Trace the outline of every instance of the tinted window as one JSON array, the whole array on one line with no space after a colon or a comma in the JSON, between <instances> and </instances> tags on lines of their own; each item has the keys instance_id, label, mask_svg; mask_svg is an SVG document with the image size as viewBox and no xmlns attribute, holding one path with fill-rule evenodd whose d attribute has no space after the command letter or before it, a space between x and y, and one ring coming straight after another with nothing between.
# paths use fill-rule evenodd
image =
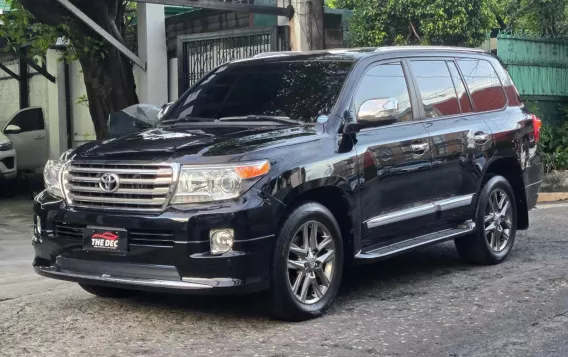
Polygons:
<instances>
[{"instance_id":1,"label":"tinted window","mask_svg":"<svg viewBox=\"0 0 568 357\"><path fill-rule=\"evenodd\" d=\"M252 115L260 115L283 116L314 123L319 115L329 113L337 100L342 87L352 66L351 61L313 60L305 61L244 62L228 64L219 68L187 92L183 96L164 119L169 119L190 116L194 117L211 118Z\"/></svg>"},{"instance_id":2,"label":"tinted window","mask_svg":"<svg viewBox=\"0 0 568 357\"><path fill-rule=\"evenodd\" d=\"M15 125L21 128L21 132L25 132L45 129L45 127L42 109L40 108L32 108L18 113L10 122L9 125Z\"/></svg>"},{"instance_id":3,"label":"tinted window","mask_svg":"<svg viewBox=\"0 0 568 357\"><path fill-rule=\"evenodd\" d=\"M370 100L376 100L380 103L393 99L397 102L397 108L392 114L399 121L408 121L412 120L412 110L409 96L409 92L402 67L400 63L378 65L373 67L363 76L354 101L358 113L362 104Z\"/></svg>"},{"instance_id":4,"label":"tinted window","mask_svg":"<svg viewBox=\"0 0 568 357\"><path fill-rule=\"evenodd\" d=\"M423 103L427 118L432 118L450 115L460 114L460 109L454 85L445 61L411 61L412 73L416 79Z\"/></svg>"},{"instance_id":5,"label":"tinted window","mask_svg":"<svg viewBox=\"0 0 568 357\"><path fill-rule=\"evenodd\" d=\"M506 97L499 78L491 64L485 60L471 60L458 60L458 64L470 92L475 108L477 112L496 110L504 108L506 104Z\"/></svg>"},{"instance_id":6,"label":"tinted window","mask_svg":"<svg viewBox=\"0 0 568 357\"><path fill-rule=\"evenodd\" d=\"M451 74L459 101L462 113L467 113L473 111L470 100L463 82L456 66L453 61L448 61L447 64Z\"/></svg>"}]
</instances>

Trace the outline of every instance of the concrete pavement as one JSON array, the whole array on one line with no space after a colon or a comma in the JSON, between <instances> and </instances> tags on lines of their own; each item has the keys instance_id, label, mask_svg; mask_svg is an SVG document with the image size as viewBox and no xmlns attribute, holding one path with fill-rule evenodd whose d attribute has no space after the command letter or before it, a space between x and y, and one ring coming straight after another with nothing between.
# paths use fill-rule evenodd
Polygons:
<instances>
[{"instance_id":1,"label":"concrete pavement","mask_svg":"<svg viewBox=\"0 0 568 357\"><path fill-rule=\"evenodd\" d=\"M301 323L284 323L268 318L264 294L235 297L203 297L169 296L145 294L133 299L121 300L103 300L87 294L75 284L46 279L35 275L30 266L33 256L30 239L32 231L32 214L29 201L0 201L0 356L249 356L543 356L568 356L568 341L568 205L544 205L531 213L531 229L519 233L510 258L501 265L485 267L467 265L461 262L451 242L425 248L377 264L358 268L346 277L339 298L328 314L318 319Z\"/></svg>"}]
</instances>

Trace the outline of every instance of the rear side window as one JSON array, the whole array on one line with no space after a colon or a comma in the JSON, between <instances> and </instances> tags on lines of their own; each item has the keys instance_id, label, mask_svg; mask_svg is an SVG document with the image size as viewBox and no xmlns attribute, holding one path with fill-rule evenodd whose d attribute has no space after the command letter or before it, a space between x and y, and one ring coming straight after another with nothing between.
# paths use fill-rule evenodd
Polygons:
<instances>
[{"instance_id":1,"label":"rear side window","mask_svg":"<svg viewBox=\"0 0 568 357\"><path fill-rule=\"evenodd\" d=\"M416 80L426 114L426 118L433 118L459 114L461 113L456 90L446 62L442 60L436 61L412 61L411 64L412 73Z\"/></svg>"},{"instance_id":2,"label":"rear side window","mask_svg":"<svg viewBox=\"0 0 568 357\"><path fill-rule=\"evenodd\" d=\"M473 111L471 104L470 99L468 95L464 84L459 73L455 63L452 61L448 61L447 64L451 74L459 101L462 113L468 113Z\"/></svg>"},{"instance_id":3,"label":"rear side window","mask_svg":"<svg viewBox=\"0 0 568 357\"><path fill-rule=\"evenodd\" d=\"M506 96L498 76L493 67L488 61L484 60L465 59L459 59L458 64L471 95L476 111L481 112L503 109L507 103Z\"/></svg>"}]
</instances>

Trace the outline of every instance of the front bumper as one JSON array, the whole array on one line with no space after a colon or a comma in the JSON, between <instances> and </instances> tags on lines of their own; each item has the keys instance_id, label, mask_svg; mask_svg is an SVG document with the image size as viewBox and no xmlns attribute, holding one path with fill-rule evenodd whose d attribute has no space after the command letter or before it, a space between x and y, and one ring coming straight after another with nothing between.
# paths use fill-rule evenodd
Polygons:
<instances>
[{"instance_id":1,"label":"front bumper","mask_svg":"<svg viewBox=\"0 0 568 357\"><path fill-rule=\"evenodd\" d=\"M0 151L0 180L11 180L16 179L17 175L17 168L16 153L14 149L6 151Z\"/></svg>"},{"instance_id":2,"label":"front bumper","mask_svg":"<svg viewBox=\"0 0 568 357\"><path fill-rule=\"evenodd\" d=\"M68 207L65 202L44 192L37 196L34 205L35 219L40 221L42 229L41 235L34 229L33 245L35 252L34 269L40 275L52 278L82 283L153 291L203 293L207 294L248 292L266 289L269 285L269 266L275 239L274 214L281 204L253 189L239 200L185 210L169 209L158 215L149 215L88 210L78 210ZM127 230L128 249L126 253L95 252L83 250L82 229L92 226ZM216 256L210 255L209 230L232 228L236 234L232 252Z\"/></svg>"}]
</instances>

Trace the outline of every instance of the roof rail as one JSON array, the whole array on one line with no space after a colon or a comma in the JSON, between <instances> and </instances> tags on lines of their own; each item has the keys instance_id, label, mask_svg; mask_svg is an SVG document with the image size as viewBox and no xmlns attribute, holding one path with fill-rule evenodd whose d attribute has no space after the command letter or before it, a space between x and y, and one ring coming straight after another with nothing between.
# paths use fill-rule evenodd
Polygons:
<instances>
[{"instance_id":1,"label":"roof rail","mask_svg":"<svg viewBox=\"0 0 568 357\"><path fill-rule=\"evenodd\" d=\"M252 57L250 58L258 58L275 57L286 56L290 55L294 53L298 53L299 52L289 51L280 51L278 52L265 52L255 55Z\"/></svg>"},{"instance_id":2,"label":"roof rail","mask_svg":"<svg viewBox=\"0 0 568 357\"><path fill-rule=\"evenodd\" d=\"M461 47L443 46L388 46L386 47L380 47L376 48L375 52L391 51L396 50L425 50L446 51L472 52L478 52L485 53L484 49L472 48Z\"/></svg>"}]
</instances>

